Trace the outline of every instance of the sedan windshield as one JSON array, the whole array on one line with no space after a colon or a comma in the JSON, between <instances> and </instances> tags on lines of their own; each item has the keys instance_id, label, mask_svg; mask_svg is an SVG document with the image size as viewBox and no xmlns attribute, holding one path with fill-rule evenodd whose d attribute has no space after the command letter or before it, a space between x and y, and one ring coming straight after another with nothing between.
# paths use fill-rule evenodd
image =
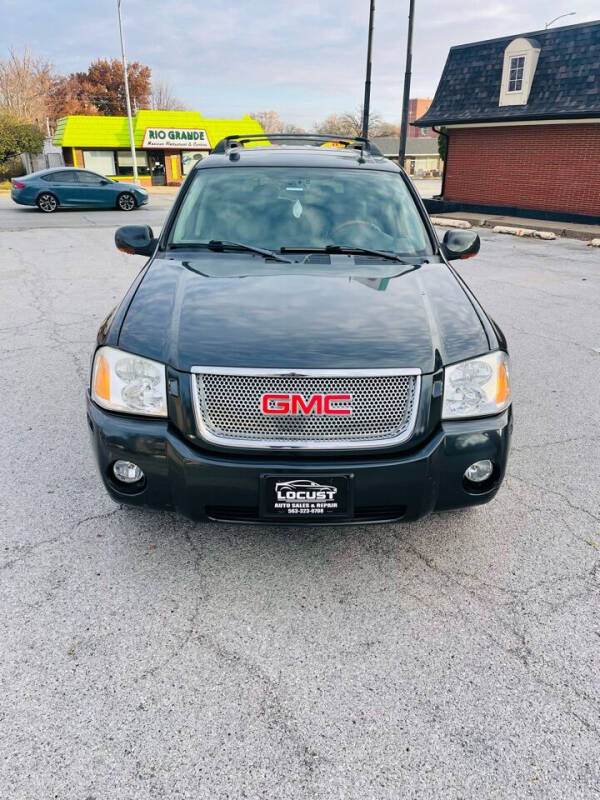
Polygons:
<instances>
[{"instance_id":1,"label":"sedan windshield","mask_svg":"<svg viewBox=\"0 0 600 800\"><path fill-rule=\"evenodd\" d=\"M237 167L231 168L206 168L198 170L180 208L169 243L178 247L207 245L211 242L237 242L273 251L286 249L364 248L411 256L431 255L431 242L412 196L399 174L375 170L285 167Z\"/></svg>"}]
</instances>

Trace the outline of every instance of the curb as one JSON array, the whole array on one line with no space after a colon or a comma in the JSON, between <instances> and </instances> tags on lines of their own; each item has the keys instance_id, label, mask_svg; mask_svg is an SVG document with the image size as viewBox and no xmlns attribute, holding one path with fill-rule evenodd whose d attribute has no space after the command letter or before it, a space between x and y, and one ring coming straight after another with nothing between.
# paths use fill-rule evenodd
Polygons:
<instances>
[{"instance_id":1,"label":"curb","mask_svg":"<svg viewBox=\"0 0 600 800\"><path fill-rule=\"evenodd\" d=\"M544 231L532 229L511 227L507 226L497 225L492 228L492 231L496 233L513 235L521 237L527 237L538 238L548 240L553 240L557 238L556 234L554 232Z\"/></svg>"},{"instance_id":2,"label":"curb","mask_svg":"<svg viewBox=\"0 0 600 800\"><path fill-rule=\"evenodd\" d=\"M452 218L436 217L431 216L430 220L433 225L444 227L450 227L462 229L468 229L472 228L472 224L465 220L456 219Z\"/></svg>"}]
</instances>

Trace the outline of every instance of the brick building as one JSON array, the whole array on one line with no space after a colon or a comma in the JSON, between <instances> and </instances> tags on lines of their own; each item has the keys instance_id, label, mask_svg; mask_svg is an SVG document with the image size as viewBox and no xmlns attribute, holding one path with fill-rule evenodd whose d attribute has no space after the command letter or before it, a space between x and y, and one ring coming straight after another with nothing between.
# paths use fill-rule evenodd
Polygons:
<instances>
[{"instance_id":1,"label":"brick building","mask_svg":"<svg viewBox=\"0 0 600 800\"><path fill-rule=\"evenodd\" d=\"M432 102L431 98L410 98L409 102L408 117L408 122L411 126L415 121L426 113ZM438 134L427 127L412 128L411 137L426 138L437 138Z\"/></svg>"},{"instance_id":2,"label":"brick building","mask_svg":"<svg viewBox=\"0 0 600 800\"><path fill-rule=\"evenodd\" d=\"M442 195L436 210L468 210L539 218L600 223L600 20L459 46L451 48L432 105L416 122L416 126L434 129L445 126L448 144Z\"/></svg>"}]
</instances>

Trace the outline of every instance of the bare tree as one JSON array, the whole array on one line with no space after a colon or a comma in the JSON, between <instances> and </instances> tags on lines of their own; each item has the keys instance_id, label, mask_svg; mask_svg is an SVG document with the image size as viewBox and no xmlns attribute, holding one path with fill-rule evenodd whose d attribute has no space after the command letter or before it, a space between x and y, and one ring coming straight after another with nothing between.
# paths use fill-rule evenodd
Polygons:
<instances>
[{"instance_id":1,"label":"bare tree","mask_svg":"<svg viewBox=\"0 0 600 800\"><path fill-rule=\"evenodd\" d=\"M292 123L288 123L282 120L279 114L274 110L264 110L250 113L250 117L254 119L260 123L266 133L297 133L299 134L307 132L304 129Z\"/></svg>"},{"instance_id":2,"label":"bare tree","mask_svg":"<svg viewBox=\"0 0 600 800\"><path fill-rule=\"evenodd\" d=\"M341 116L348 128L350 133L356 136L360 136L362 132L362 126L363 110L361 106L353 112L346 112ZM369 115L369 131L372 136L372 131L381 123L382 119L380 115L371 111Z\"/></svg>"},{"instance_id":3,"label":"bare tree","mask_svg":"<svg viewBox=\"0 0 600 800\"><path fill-rule=\"evenodd\" d=\"M329 115L325 120L315 125L315 132L340 136L360 136L362 129L362 108L358 108L356 111L339 114L335 113ZM375 132L383 123L380 115L376 113L370 113L370 131L371 135L381 135Z\"/></svg>"},{"instance_id":4,"label":"bare tree","mask_svg":"<svg viewBox=\"0 0 600 800\"><path fill-rule=\"evenodd\" d=\"M306 133L306 129L302 127L296 125L292 123L284 123L282 133L293 134L302 134Z\"/></svg>"},{"instance_id":5,"label":"bare tree","mask_svg":"<svg viewBox=\"0 0 600 800\"><path fill-rule=\"evenodd\" d=\"M347 136L356 135L354 129L350 127L347 120L342 114L332 113L323 120L322 122L315 124L315 132L321 134L329 134L339 136Z\"/></svg>"},{"instance_id":6,"label":"bare tree","mask_svg":"<svg viewBox=\"0 0 600 800\"><path fill-rule=\"evenodd\" d=\"M250 117L256 120L262 127L266 133L282 133L284 124L279 115L275 110L265 110L261 111L250 112Z\"/></svg>"},{"instance_id":7,"label":"bare tree","mask_svg":"<svg viewBox=\"0 0 600 800\"><path fill-rule=\"evenodd\" d=\"M53 69L51 64L45 60L34 56L31 51L27 49L20 56L15 50L11 48L7 59L0 60L0 109L9 113L20 119L44 125L47 113L47 97L53 78Z\"/></svg>"},{"instance_id":8,"label":"bare tree","mask_svg":"<svg viewBox=\"0 0 600 800\"><path fill-rule=\"evenodd\" d=\"M185 110L186 106L175 94L172 86L168 80L158 78L152 81L151 102L151 107L155 110Z\"/></svg>"},{"instance_id":9,"label":"bare tree","mask_svg":"<svg viewBox=\"0 0 600 800\"><path fill-rule=\"evenodd\" d=\"M381 121L382 122L370 126L369 131L369 137L394 136L399 136L400 130L400 126L397 124Z\"/></svg>"}]
</instances>

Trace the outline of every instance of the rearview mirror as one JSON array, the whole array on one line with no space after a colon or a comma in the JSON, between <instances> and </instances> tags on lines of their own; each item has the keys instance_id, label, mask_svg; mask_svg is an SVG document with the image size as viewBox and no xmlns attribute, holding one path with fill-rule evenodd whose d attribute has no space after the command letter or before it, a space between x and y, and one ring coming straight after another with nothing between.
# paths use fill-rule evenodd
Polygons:
<instances>
[{"instance_id":1,"label":"rearview mirror","mask_svg":"<svg viewBox=\"0 0 600 800\"><path fill-rule=\"evenodd\" d=\"M130 254L137 254L147 256L151 256L154 252L158 240L154 238L151 226L136 226L123 226L118 229L115 234L115 246L121 251Z\"/></svg>"},{"instance_id":2,"label":"rearview mirror","mask_svg":"<svg viewBox=\"0 0 600 800\"><path fill-rule=\"evenodd\" d=\"M469 258L474 256L480 251L480 238L475 232L468 230L448 230L444 235L442 247L444 254L448 260Z\"/></svg>"}]
</instances>

